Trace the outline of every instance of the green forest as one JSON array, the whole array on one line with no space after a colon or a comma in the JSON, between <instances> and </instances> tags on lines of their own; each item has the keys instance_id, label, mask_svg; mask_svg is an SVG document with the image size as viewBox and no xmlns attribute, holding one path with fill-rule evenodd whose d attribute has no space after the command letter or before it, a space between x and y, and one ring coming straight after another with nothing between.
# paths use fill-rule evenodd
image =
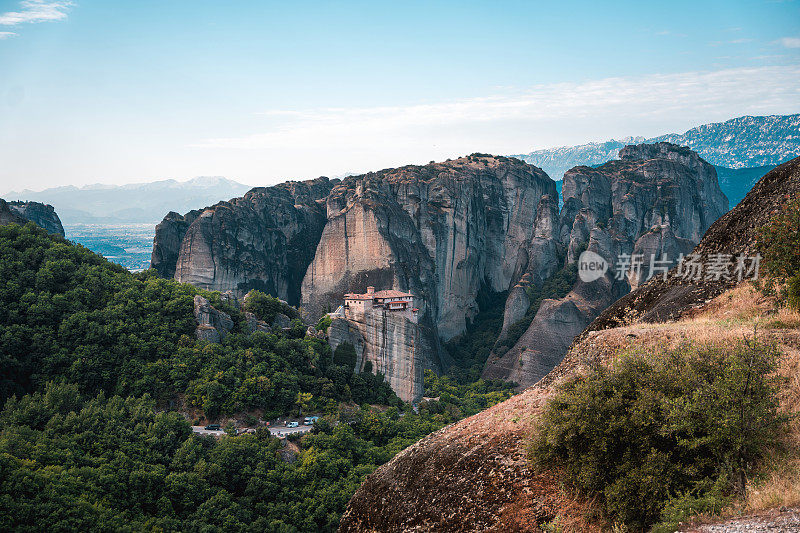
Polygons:
<instances>
[{"instance_id":1,"label":"green forest","mask_svg":"<svg viewBox=\"0 0 800 533\"><path fill-rule=\"evenodd\" d=\"M511 396L510 384L425 374L426 395L440 397L438 402L422 402L416 411L397 397L379 373L353 373L347 348L333 353L325 340L306 335L306 328L297 318L290 329L278 333L248 332L242 311L215 294L159 277L151 271L134 274L81 247L29 224L0 226L0 360L0 530L181 530L334 531L347 502L366 475L404 448L433 431ZM290 444L273 437L264 428L253 434L217 438L193 435L186 410L203 413L208 420L244 412L256 412L265 419L285 415L296 408L300 397L306 410L324 415L311 433ZM235 327L220 345L194 340L193 298L198 293L232 317ZM266 320L280 311L294 318L297 313L265 294L249 304L249 310Z\"/></svg>"}]
</instances>

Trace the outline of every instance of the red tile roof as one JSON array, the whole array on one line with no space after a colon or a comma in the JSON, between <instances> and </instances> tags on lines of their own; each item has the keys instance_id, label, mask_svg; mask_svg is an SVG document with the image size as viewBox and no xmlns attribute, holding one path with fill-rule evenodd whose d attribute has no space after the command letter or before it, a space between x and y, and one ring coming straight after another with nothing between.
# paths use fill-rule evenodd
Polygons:
<instances>
[{"instance_id":1,"label":"red tile roof","mask_svg":"<svg viewBox=\"0 0 800 533\"><path fill-rule=\"evenodd\" d=\"M405 293L397 290L389 289L391 290L383 290L375 292L372 295L373 298L406 298L413 297L413 295L409 293Z\"/></svg>"},{"instance_id":2,"label":"red tile roof","mask_svg":"<svg viewBox=\"0 0 800 533\"><path fill-rule=\"evenodd\" d=\"M370 293L361 294L355 293L348 293L344 295L344 299L359 300L382 299L407 298L413 298L413 294L403 292L396 290L390 289L388 290L383 290Z\"/></svg>"}]
</instances>

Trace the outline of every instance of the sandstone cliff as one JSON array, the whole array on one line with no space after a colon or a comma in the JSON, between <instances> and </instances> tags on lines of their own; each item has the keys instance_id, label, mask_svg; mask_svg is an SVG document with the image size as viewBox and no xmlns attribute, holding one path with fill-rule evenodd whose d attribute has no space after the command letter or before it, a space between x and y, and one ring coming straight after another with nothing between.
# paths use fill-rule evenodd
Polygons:
<instances>
[{"instance_id":1,"label":"sandstone cliff","mask_svg":"<svg viewBox=\"0 0 800 533\"><path fill-rule=\"evenodd\" d=\"M691 150L666 143L628 146L620 150L620 160L611 161L597 168L577 167L565 173L562 191L564 202L557 231L552 237L550 246L564 250L567 264L574 263L583 250L589 250L604 258L610 266L609 271L599 279L587 283L579 279L571 293L561 300L545 300L527 330L512 349L503 354L494 354L487 362L483 377L514 381L524 388L536 382L558 364L575 337L603 310L643 281L649 273L649 256L659 259L665 256L673 263L681 254L687 254L709 226L728 209L728 202L718 186L715 169ZM616 276L615 267L621 253L628 256L640 254L646 259L643 268L620 277ZM507 320L518 317L525 312L509 310L509 305L527 307L527 302L509 301L506 311Z\"/></svg>"},{"instance_id":2,"label":"sandstone cliff","mask_svg":"<svg viewBox=\"0 0 800 533\"><path fill-rule=\"evenodd\" d=\"M758 229L767 223L780 210L785 199L800 195L800 157L780 165L762 177L754 187L738 205L719 219L710 227L693 253L706 258L714 254L756 256L756 237ZM722 292L737 284L738 280L734 275L729 279L702 279L698 282L686 280L674 269L669 272L667 279L655 278L617 301L601 313L587 328L587 332L613 327L624 321L625 317L634 316L643 321L659 321L676 318L696 306L701 305Z\"/></svg>"},{"instance_id":3,"label":"sandstone cliff","mask_svg":"<svg viewBox=\"0 0 800 533\"><path fill-rule=\"evenodd\" d=\"M286 300L296 306L300 300L300 285L306 269L312 258L326 219L323 200L338 181L324 178L302 182L290 182L266 188L254 188L242 197L219 203L211 207L181 215L171 213L157 226L152 257L152 266L165 276L209 290L230 291L240 296L252 289L258 289Z\"/></svg>"},{"instance_id":4,"label":"sandstone cliff","mask_svg":"<svg viewBox=\"0 0 800 533\"><path fill-rule=\"evenodd\" d=\"M420 298L422 322L427 322L446 340L464 331L466 324L478 312L476 297L483 284L495 292L506 291L525 270L534 270L540 278L548 277L556 265L540 263L535 240L552 226L557 203L555 183L540 170L514 159L473 154L456 160L422 166L410 166L347 178L332 190L327 201L327 222L314 258L305 276L302 290L304 311L317 317L326 307L339 302L345 292L363 292L366 285L410 291Z\"/></svg>"},{"instance_id":5,"label":"sandstone cliff","mask_svg":"<svg viewBox=\"0 0 800 533\"><path fill-rule=\"evenodd\" d=\"M433 357L434 347L430 344L432 337L412 319L405 314L378 309L369 312L360 313L348 318L334 318L328 331L328 337L332 351L345 341L355 347L357 358L354 371L360 372L364 370L366 361L372 362L373 371L384 374L388 382L399 398L408 402L415 401L422 397L424 390L424 369L439 370L437 358Z\"/></svg>"},{"instance_id":6,"label":"sandstone cliff","mask_svg":"<svg viewBox=\"0 0 800 533\"><path fill-rule=\"evenodd\" d=\"M33 222L47 231L52 234L56 234L64 237L65 233L60 220L53 207L48 205L37 202L30 202L14 201L10 202L0 199L0 224L17 223L23 224L28 221Z\"/></svg>"}]
</instances>

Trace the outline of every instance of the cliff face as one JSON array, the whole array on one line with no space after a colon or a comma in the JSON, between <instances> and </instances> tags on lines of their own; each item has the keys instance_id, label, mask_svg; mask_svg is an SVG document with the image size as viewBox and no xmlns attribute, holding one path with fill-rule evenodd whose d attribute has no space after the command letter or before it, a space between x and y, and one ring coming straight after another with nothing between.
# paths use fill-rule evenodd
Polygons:
<instances>
[{"instance_id":1,"label":"cliff face","mask_svg":"<svg viewBox=\"0 0 800 533\"><path fill-rule=\"evenodd\" d=\"M33 222L47 231L52 234L56 234L64 237L65 233L60 220L53 207L48 205L37 202L24 202L18 201L6 202L0 198L0 224Z\"/></svg>"},{"instance_id":2,"label":"cliff face","mask_svg":"<svg viewBox=\"0 0 800 533\"><path fill-rule=\"evenodd\" d=\"M781 165L764 175L739 204L711 225L701 241L692 252L703 258L716 254L755 256L757 252L756 239L758 229L769 222L770 218L777 214L786 200L800 194L800 156ZM614 327L622 322L625 316L635 315L641 320L650 322L678 318L685 312L703 303L737 284L738 278L694 281L685 279L674 269L669 272L667 279L655 278L625 296L603 311L591 324L584 333Z\"/></svg>"},{"instance_id":3,"label":"cliff face","mask_svg":"<svg viewBox=\"0 0 800 533\"><path fill-rule=\"evenodd\" d=\"M372 362L373 372L384 374L391 387L403 401L415 401L422 397L424 390L424 369L440 370L437 365L438 360L430 356L436 352L430 341L436 342L430 332L404 313L376 309L346 318L334 318L328 332L329 342L333 351L345 341L355 347L357 356L355 372L364 371L366 361Z\"/></svg>"},{"instance_id":4,"label":"cliff face","mask_svg":"<svg viewBox=\"0 0 800 533\"><path fill-rule=\"evenodd\" d=\"M441 163L390 169L333 182L326 178L253 190L239 198L181 216L171 212L157 228L152 263L163 275L210 289L242 294L253 287L301 305L310 321L341 304L345 292L364 292L367 286L411 292L420 311L415 331L395 324L396 340L385 340L383 329L353 322L350 327L354 344L363 343L366 354L389 353L398 364L373 362L403 396L416 396L424 368L446 369L439 343L463 332L478 310L478 290L509 291L502 332L524 316L530 304L525 288L540 284L587 249L603 257L612 267L602 278L590 282L578 281L565 299L545 302L522 337L508 353L495 353L487 363L484 376L515 381L524 386L534 383L558 363L577 334L615 300L646 281L647 268L615 278L614 266L620 254L675 258L691 249L706 228L727 210L727 200L719 189L714 168L692 151L668 143L623 147L619 159L596 168L577 167L566 173L563 184L564 206L559 214L555 183L543 171L515 159L477 154ZM401 351L411 340L424 348L407 357Z\"/></svg>"},{"instance_id":5,"label":"cliff face","mask_svg":"<svg viewBox=\"0 0 800 533\"><path fill-rule=\"evenodd\" d=\"M410 291L421 299L420 314L446 340L464 331L467 321L477 313L476 295L483 284L495 291L505 291L534 260L529 259L540 226L552 224L552 207L555 203L555 183L540 170L516 160L475 154L469 157L421 166L411 166L347 178L332 190L327 202L328 223L303 281L303 307L306 312L316 316L327 306L340 301L345 292L363 292L366 285ZM540 266L537 271L547 270L548 266Z\"/></svg>"},{"instance_id":6,"label":"cliff face","mask_svg":"<svg viewBox=\"0 0 800 533\"><path fill-rule=\"evenodd\" d=\"M558 247L565 250L567 264L575 262L583 250L594 252L607 261L610 269L599 279L587 282L579 279L566 298L543 302L528 329L508 353L491 356L484 371L484 377L514 381L525 387L532 385L558 364L575 337L603 310L646 279L650 272L649 264L651 254L657 260L667 257L672 265L681 253L687 254L709 226L728 209L727 200L718 185L714 168L690 150L666 143L653 145L627 146L620 151L621 160L611 161L597 168L575 167L565 174L562 192L564 199L557 235L553 237ZM629 269L624 276L615 276L621 254L628 256L642 254L645 261L641 270ZM506 317L520 314L509 312L507 304Z\"/></svg>"},{"instance_id":7,"label":"cliff face","mask_svg":"<svg viewBox=\"0 0 800 533\"><path fill-rule=\"evenodd\" d=\"M210 290L229 291L240 296L252 289L259 289L287 300L296 306L299 302L302 277L312 258L326 219L322 200L339 180L318 179L304 182L290 182L267 188L255 188L241 197L181 216L172 212L157 226L151 265L163 275Z\"/></svg>"}]
</instances>

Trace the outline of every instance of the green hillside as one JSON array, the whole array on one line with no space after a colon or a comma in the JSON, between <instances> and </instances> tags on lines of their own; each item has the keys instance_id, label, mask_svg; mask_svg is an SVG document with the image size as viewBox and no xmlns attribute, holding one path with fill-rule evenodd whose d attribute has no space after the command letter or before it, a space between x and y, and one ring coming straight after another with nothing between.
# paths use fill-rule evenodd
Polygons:
<instances>
[{"instance_id":1,"label":"green hillside","mask_svg":"<svg viewBox=\"0 0 800 533\"><path fill-rule=\"evenodd\" d=\"M436 429L510 396L509 387L480 381L462 386L449 379L428 375L425 384L443 400L422 405L417 413L397 398L379 374L354 374L334 357L326 341L307 336L300 322L284 334L248 333L241 311L222 302L218 293L203 293L214 306L231 314L235 328L221 345L194 340L193 296L199 292L191 286L156 278L150 271L134 275L86 249L30 225L0 227L0 272L6 282L0 287L0 400L4 404L0 419L0 530L91 530L316 531L335 530L346 503L365 476L403 448ZM209 417L253 411L267 418L295 410L301 392L306 408L324 415L312 434L302 437L295 448L261 430L254 434L216 438L193 435L182 405Z\"/></svg>"}]
</instances>

